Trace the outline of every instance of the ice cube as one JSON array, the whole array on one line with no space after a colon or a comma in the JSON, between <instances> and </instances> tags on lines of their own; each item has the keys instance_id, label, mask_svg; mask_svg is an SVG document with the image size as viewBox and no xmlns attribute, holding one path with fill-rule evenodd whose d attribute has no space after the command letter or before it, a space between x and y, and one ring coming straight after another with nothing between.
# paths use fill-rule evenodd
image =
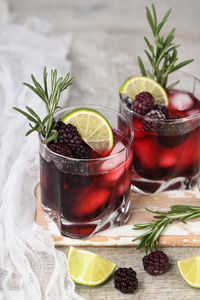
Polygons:
<instances>
[{"instance_id":1,"label":"ice cube","mask_svg":"<svg viewBox=\"0 0 200 300\"><path fill-rule=\"evenodd\" d=\"M122 150L125 148L124 144L120 141L116 143L113 148L109 155L106 158L108 159L102 164L101 169L102 172L106 172L110 170L112 170L123 163L125 160L126 155L126 151L123 151ZM115 156L117 157L110 158L108 157L118 153L120 154L117 155ZM120 153L119 153L121 150L122 152Z\"/></svg>"},{"instance_id":2,"label":"ice cube","mask_svg":"<svg viewBox=\"0 0 200 300\"><path fill-rule=\"evenodd\" d=\"M110 197L111 193L109 189L102 187L98 187L96 183L95 182L90 185L90 186L86 188L79 194L77 196L73 204L73 213L78 216L84 216L94 214L94 218L96 214L98 209L100 209L101 206L106 205L106 204Z\"/></svg>"},{"instance_id":3,"label":"ice cube","mask_svg":"<svg viewBox=\"0 0 200 300\"><path fill-rule=\"evenodd\" d=\"M177 92L170 96L170 102L171 108L180 111L184 111L192 108L194 104L192 95L188 93L184 92Z\"/></svg>"}]
</instances>

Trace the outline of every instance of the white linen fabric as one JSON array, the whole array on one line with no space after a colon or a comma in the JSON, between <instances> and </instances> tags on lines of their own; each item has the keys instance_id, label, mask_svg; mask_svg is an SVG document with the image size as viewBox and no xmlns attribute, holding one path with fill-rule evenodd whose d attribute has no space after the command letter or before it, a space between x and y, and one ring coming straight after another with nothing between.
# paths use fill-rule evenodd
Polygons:
<instances>
[{"instance_id":1,"label":"white linen fabric","mask_svg":"<svg viewBox=\"0 0 200 300\"><path fill-rule=\"evenodd\" d=\"M9 15L6 4L3 0L0 0L0 261L0 299L34 300L41 299L53 300L72 299L76 300L84 299L74 293L74 284L69 276L67 260L65 254L54 247L54 243L50 233L34 223L35 205L34 189L39 179L39 169L38 138L36 132L25 138L25 133L28 129L28 123L25 117L12 109L13 105L23 109L27 105L34 108L39 114L44 116L45 112L42 101L31 91L26 87L21 82L31 82L30 73L34 74L37 79L42 80L43 67L47 66L49 73L51 68L57 68L59 75L65 75L70 69L70 62L66 59L69 49L70 39L66 39L68 43L64 44L59 38L49 36L35 30L30 30L25 26L7 23ZM34 20L34 28L41 27L36 25Z\"/></svg>"}]
</instances>

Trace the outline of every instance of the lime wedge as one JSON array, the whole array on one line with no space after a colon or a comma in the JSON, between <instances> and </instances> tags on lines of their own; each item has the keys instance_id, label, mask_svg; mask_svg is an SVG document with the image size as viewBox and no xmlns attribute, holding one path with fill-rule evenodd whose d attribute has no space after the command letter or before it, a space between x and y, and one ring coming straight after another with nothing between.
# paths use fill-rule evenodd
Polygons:
<instances>
[{"instance_id":1,"label":"lime wedge","mask_svg":"<svg viewBox=\"0 0 200 300\"><path fill-rule=\"evenodd\" d=\"M62 118L62 122L66 124L70 123L76 127L82 138L92 149L104 156L110 152L113 147L114 143L113 132L111 127L108 121L100 113L95 110L90 109L86 108L81 108L73 111L69 113Z\"/></svg>"},{"instance_id":2,"label":"lime wedge","mask_svg":"<svg viewBox=\"0 0 200 300\"><path fill-rule=\"evenodd\" d=\"M177 262L177 266L181 276L185 280L187 284L191 286L191 287L200 288L200 256L195 256L188 258L178 261Z\"/></svg>"},{"instance_id":3,"label":"lime wedge","mask_svg":"<svg viewBox=\"0 0 200 300\"><path fill-rule=\"evenodd\" d=\"M106 281L113 273L116 267L116 264L109 260L103 258L91 252L83 250L78 249L70 246L68 250L67 257L69 265L69 272L71 277L74 282L84 285L90 286L94 286L99 285Z\"/></svg>"},{"instance_id":4,"label":"lime wedge","mask_svg":"<svg viewBox=\"0 0 200 300\"><path fill-rule=\"evenodd\" d=\"M151 93L154 98L156 103L159 104L167 106L169 105L169 102L167 94L164 88L154 80L147 77L141 76L136 76L138 77L134 77L130 78L123 83L120 88L120 93L125 95L133 99L135 99L136 95L142 92L147 92Z\"/></svg>"}]
</instances>

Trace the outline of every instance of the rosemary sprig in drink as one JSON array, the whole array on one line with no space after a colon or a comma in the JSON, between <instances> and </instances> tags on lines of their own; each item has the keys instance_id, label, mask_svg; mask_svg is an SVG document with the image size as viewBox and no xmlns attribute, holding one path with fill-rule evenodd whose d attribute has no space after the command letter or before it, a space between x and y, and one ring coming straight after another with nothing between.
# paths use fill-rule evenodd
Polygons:
<instances>
[{"instance_id":1,"label":"rosemary sprig in drink","mask_svg":"<svg viewBox=\"0 0 200 300\"><path fill-rule=\"evenodd\" d=\"M154 5L152 3L152 14L147 6L146 8L146 15L153 34L154 40L155 45L153 46L145 36L144 39L147 45L148 50L143 50L147 56L152 68L151 72L145 69L142 59L138 56L138 61L141 72L143 76L149 77L155 80L159 83L166 89L170 89L174 87L179 81L175 82L169 86L167 86L168 79L168 75L188 64L194 60L192 59L186 60L176 64L178 60L177 49L180 45L178 45L173 42L174 38L175 29L174 27L166 37L160 34L160 32L167 20L171 12L170 8L165 15L160 23L158 23L157 18L156 10Z\"/></svg>"},{"instance_id":2,"label":"rosemary sprig in drink","mask_svg":"<svg viewBox=\"0 0 200 300\"><path fill-rule=\"evenodd\" d=\"M43 139L43 143L47 144L51 141L57 138L58 133L55 128L55 124L54 115L56 110L60 108L58 105L60 98L61 92L65 90L68 87L74 83L75 77L70 77L70 73L68 72L64 79L61 77L57 78L57 70L51 70L51 90L50 95L48 90L47 79L48 75L45 67L44 66L43 77L43 83L44 87L37 81L33 75L31 75L32 80L34 85L31 85L27 83L23 84L28 87L36 93L42 100L46 106L47 114L42 121L39 116L33 109L26 105L27 112L20 109L16 107L12 107L16 110L26 116L28 120L33 123L29 123L31 129L25 134L28 135L36 130L42 135Z\"/></svg>"},{"instance_id":3,"label":"rosemary sprig in drink","mask_svg":"<svg viewBox=\"0 0 200 300\"><path fill-rule=\"evenodd\" d=\"M151 210L146 208L146 210L154 214L156 214L153 219L150 223L136 224L134 225L133 229L136 230L145 229L149 229L148 231L141 235L133 239L133 242L138 240L140 239L141 241L137 247L137 249L141 249L143 247L147 248L146 249L146 253L151 252L155 249L156 251L157 249L157 245L160 237L167 225L172 223L173 222L178 220L184 223L186 223L187 220L196 218L200 217L200 206L177 205L175 205L170 207L171 209L167 212L153 211Z\"/></svg>"}]
</instances>

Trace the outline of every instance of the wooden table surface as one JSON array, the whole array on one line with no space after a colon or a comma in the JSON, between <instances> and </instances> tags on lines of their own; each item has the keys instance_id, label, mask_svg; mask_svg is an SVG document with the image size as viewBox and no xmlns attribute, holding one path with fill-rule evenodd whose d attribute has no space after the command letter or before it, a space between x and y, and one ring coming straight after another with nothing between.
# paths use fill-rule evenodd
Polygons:
<instances>
[{"instance_id":1,"label":"wooden table surface","mask_svg":"<svg viewBox=\"0 0 200 300\"><path fill-rule=\"evenodd\" d=\"M118 109L118 89L121 82L130 75L138 72L137 59L138 54L144 57L143 52L144 44L143 35L151 36L145 17L145 6L152 3L147 0L128 0L124 1L116 0L36 0L32 1L22 0L8 0L14 21L22 24L27 18L36 16L43 21L47 21L52 27L52 33L62 34L64 39L66 33L71 33L72 41L70 55L73 74L77 74L76 84L70 93L69 104L92 103L105 105ZM143 250L138 251L133 247L89 247L90 250L114 261L119 266L131 266L138 273L139 287L134 295L125 295L117 291L113 286L112 279L102 286L94 288L76 285L76 292L88 299L96 300L101 299L165 299L169 300L180 299L200 299L200 293L198 289L190 288L179 276L176 266L176 260L200 254L200 248L164 248L170 260L170 267L168 272L158 277L152 277L144 272L142 265ZM195 62L184 69L200 78L200 20L199 16L200 8L200 1L194 0L171 0L165 1L153 0L161 15L171 6L173 10L166 29L177 28L176 41L182 45L179 51L180 59L194 58ZM65 253L68 248L61 248Z\"/></svg>"}]
</instances>

